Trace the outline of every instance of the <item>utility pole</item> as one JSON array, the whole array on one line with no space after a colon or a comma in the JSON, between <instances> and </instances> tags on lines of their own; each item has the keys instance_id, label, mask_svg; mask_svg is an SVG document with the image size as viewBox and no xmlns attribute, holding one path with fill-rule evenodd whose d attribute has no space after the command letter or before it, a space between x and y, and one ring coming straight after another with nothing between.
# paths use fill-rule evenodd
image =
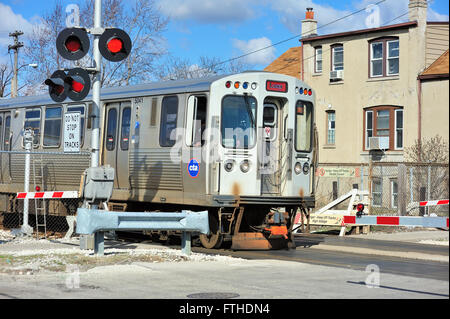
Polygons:
<instances>
[{"instance_id":1,"label":"utility pole","mask_svg":"<svg viewBox=\"0 0 450 319\"><path fill-rule=\"evenodd\" d=\"M14 60L13 75L14 73L13 79L11 83L11 98L13 98L17 97L18 85L18 52L19 48L23 47L23 43L19 41L18 37L24 34L23 33L22 31L16 31L11 33L10 32L9 36L14 38L14 44L8 46L8 52L9 54L10 50L14 50Z\"/></svg>"}]
</instances>

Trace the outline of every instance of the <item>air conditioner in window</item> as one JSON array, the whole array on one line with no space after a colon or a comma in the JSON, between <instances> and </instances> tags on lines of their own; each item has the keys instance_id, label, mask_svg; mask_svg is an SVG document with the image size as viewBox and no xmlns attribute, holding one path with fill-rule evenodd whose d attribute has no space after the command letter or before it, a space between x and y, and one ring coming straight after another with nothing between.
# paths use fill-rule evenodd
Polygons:
<instances>
[{"instance_id":1,"label":"air conditioner in window","mask_svg":"<svg viewBox=\"0 0 450 319\"><path fill-rule=\"evenodd\" d=\"M385 137L369 137L368 149L371 150L385 150L389 149L389 137L387 136Z\"/></svg>"},{"instance_id":2,"label":"air conditioner in window","mask_svg":"<svg viewBox=\"0 0 450 319\"><path fill-rule=\"evenodd\" d=\"M330 74L330 80L342 80L343 78L344 71L342 70L337 70L335 71L331 71Z\"/></svg>"}]
</instances>

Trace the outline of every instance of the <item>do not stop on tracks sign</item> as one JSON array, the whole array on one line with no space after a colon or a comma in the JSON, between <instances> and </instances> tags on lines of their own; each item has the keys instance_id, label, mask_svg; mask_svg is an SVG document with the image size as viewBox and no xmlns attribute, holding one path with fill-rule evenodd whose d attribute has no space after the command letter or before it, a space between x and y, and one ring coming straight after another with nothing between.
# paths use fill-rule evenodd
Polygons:
<instances>
[{"instance_id":1,"label":"do not stop on tracks sign","mask_svg":"<svg viewBox=\"0 0 450 319\"><path fill-rule=\"evenodd\" d=\"M80 153L80 132L81 112L76 112L74 113L69 113L65 114L64 123L64 153Z\"/></svg>"}]
</instances>

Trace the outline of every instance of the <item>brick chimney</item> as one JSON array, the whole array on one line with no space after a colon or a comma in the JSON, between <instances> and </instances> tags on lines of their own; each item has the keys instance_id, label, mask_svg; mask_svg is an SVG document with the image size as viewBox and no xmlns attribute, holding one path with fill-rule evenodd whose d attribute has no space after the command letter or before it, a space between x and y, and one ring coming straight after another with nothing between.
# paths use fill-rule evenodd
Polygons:
<instances>
[{"instance_id":1,"label":"brick chimney","mask_svg":"<svg viewBox=\"0 0 450 319\"><path fill-rule=\"evenodd\" d=\"M428 5L427 4L427 0L410 0L409 3L409 21L417 21L419 25L420 24L426 24L427 18L427 9Z\"/></svg>"},{"instance_id":2,"label":"brick chimney","mask_svg":"<svg viewBox=\"0 0 450 319\"><path fill-rule=\"evenodd\" d=\"M307 8L305 20L302 20L301 26L302 30L301 29L302 34L302 38L310 37L312 36L316 36L317 34L317 20L314 20L314 13L313 8Z\"/></svg>"}]
</instances>

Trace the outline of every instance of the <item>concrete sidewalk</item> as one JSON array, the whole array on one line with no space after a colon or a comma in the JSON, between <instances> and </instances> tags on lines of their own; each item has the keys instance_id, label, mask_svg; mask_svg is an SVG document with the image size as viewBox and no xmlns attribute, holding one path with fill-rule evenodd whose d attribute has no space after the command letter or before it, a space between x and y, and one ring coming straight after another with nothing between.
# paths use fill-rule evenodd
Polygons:
<instances>
[{"instance_id":1,"label":"concrete sidewalk","mask_svg":"<svg viewBox=\"0 0 450 319\"><path fill-rule=\"evenodd\" d=\"M400 231L391 233L379 232L372 232L368 234L352 235L347 235L344 237L359 238L369 239L376 240L380 240L399 241L406 242L423 243L441 245L449 245L449 231L438 230L434 230L406 231Z\"/></svg>"}]
</instances>

